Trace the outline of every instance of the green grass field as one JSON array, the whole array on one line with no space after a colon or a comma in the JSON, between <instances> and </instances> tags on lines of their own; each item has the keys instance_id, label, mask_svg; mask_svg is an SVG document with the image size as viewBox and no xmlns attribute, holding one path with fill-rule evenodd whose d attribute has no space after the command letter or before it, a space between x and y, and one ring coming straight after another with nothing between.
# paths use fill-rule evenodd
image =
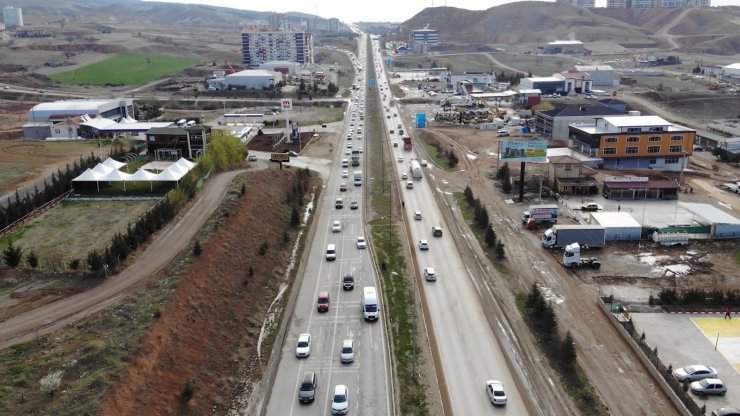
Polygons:
<instances>
[{"instance_id":1,"label":"green grass field","mask_svg":"<svg viewBox=\"0 0 740 416\"><path fill-rule=\"evenodd\" d=\"M120 54L96 63L75 70L49 75L53 79L64 84L90 84L97 85L108 84L141 85L167 75L172 74L197 64L196 60L166 56L135 54Z\"/></svg>"}]
</instances>

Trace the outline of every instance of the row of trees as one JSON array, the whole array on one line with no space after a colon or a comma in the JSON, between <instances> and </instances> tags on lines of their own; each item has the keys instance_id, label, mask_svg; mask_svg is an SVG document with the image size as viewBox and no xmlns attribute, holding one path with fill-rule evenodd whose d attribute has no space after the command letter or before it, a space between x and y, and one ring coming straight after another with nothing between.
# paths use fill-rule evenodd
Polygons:
<instances>
[{"instance_id":1,"label":"row of trees","mask_svg":"<svg viewBox=\"0 0 740 416\"><path fill-rule=\"evenodd\" d=\"M487 209L484 207L479 199L475 197L470 187L468 185L464 191L464 197L467 204L474 209L474 227L484 233L484 241L489 248L493 248L497 259L501 260L505 258L505 254L504 245L501 241L497 241L497 237L489 216Z\"/></svg>"},{"instance_id":2,"label":"row of trees","mask_svg":"<svg viewBox=\"0 0 740 416\"><path fill-rule=\"evenodd\" d=\"M533 284L531 289L527 296L525 307L525 312L527 321L541 345L543 350L557 369L565 376L571 376L575 374L577 355L574 342L571 333L567 332L565 337L561 338L559 332L557 319L552 306L548 303L537 284Z\"/></svg>"},{"instance_id":3,"label":"row of trees","mask_svg":"<svg viewBox=\"0 0 740 416\"><path fill-rule=\"evenodd\" d=\"M740 292L736 291L705 290L698 288L692 288L681 291L671 288L669 289L664 289L658 293L658 298L662 305L691 306L704 306L727 307L740 307Z\"/></svg>"}]
</instances>

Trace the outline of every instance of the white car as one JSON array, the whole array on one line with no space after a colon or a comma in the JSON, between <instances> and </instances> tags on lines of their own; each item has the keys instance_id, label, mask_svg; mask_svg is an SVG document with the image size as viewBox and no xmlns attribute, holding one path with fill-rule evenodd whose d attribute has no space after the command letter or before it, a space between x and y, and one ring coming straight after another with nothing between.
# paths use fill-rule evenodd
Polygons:
<instances>
[{"instance_id":1,"label":"white car","mask_svg":"<svg viewBox=\"0 0 740 416\"><path fill-rule=\"evenodd\" d=\"M363 153L364 150L363 147L359 147L358 150L360 153Z\"/></svg>"},{"instance_id":2,"label":"white car","mask_svg":"<svg viewBox=\"0 0 740 416\"><path fill-rule=\"evenodd\" d=\"M429 250L429 244L427 240L419 240L418 246L419 244L419 249L424 251Z\"/></svg>"},{"instance_id":3,"label":"white car","mask_svg":"<svg viewBox=\"0 0 740 416\"><path fill-rule=\"evenodd\" d=\"M506 395L503 388L503 384L497 380L487 380L486 383L486 391L492 404L501 406L506 405L507 401Z\"/></svg>"},{"instance_id":4,"label":"white car","mask_svg":"<svg viewBox=\"0 0 740 416\"><path fill-rule=\"evenodd\" d=\"M352 363L354 360L354 353L353 340L348 339L343 341L341 350L340 355L340 359L341 363Z\"/></svg>"},{"instance_id":5,"label":"white car","mask_svg":"<svg viewBox=\"0 0 740 416\"><path fill-rule=\"evenodd\" d=\"M367 248L367 244L366 241L363 236L358 236L356 239L356 245L358 249L365 249Z\"/></svg>"},{"instance_id":6,"label":"white car","mask_svg":"<svg viewBox=\"0 0 740 416\"><path fill-rule=\"evenodd\" d=\"M700 396L709 395L718 395L723 396L727 393L727 388L725 384L720 380L715 378L708 378L698 381L692 382L689 387L692 393Z\"/></svg>"},{"instance_id":7,"label":"white car","mask_svg":"<svg viewBox=\"0 0 740 416\"><path fill-rule=\"evenodd\" d=\"M427 267L429 268L424 268L423 273L425 280L430 281L436 281L437 279L437 275L435 269L433 268Z\"/></svg>"},{"instance_id":8,"label":"white car","mask_svg":"<svg viewBox=\"0 0 740 416\"><path fill-rule=\"evenodd\" d=\"M403 163L404 159L403 157L398 157L398 161L399 163Z\"/></svg>"},{"instance_id":9,"label":"white car","mask_svg":"<svg viewBox=\"0 0 740 416\"><path fill-rule=\"evenodd\" d=\"M421 159L420 164L420 166L424 167L428 166L428 164L427 160L423 159Z\"/></svg>"},{"instance_id":10,"label":"white car","mask_svg":"<svg viewBox=\"0 0 740 416\"><path fill-rule=\"evenodd\" d=\"M348 170L343 170L342 173L342 178L348 178L349 173Z\"/></svg>"},{"instance_id":11,"label":"white car","mask_svg":"<svg viewBox=\"0 0 740 416\"><path fill-rule=\"evenodd\" d=\"M340 221L334 221L332 225L331 229L333 233L341 232L342 228L341 223Z\"/></svg>"},{"instance_id":12,"label":"white car","mask_svg":"<svg viewBox=\"0 0 740 416\"><path fill-rule=\"evenodd\" d=\"M337 385L334 390L334 394L332 399L331 410L333 415L343 415L348 413L349 406L348 401L348 388L344 385Z\"/></svg>"},{"instance_id":13,"label":"white car","mask_svg":"<svg viewBox=\"0 0 740 416\"><path fill-rule=\"evenodd\" d=\"M351 151L350 149L346 149L345 151L345 155L351 155Z\"/></svg>"},{"instance_id":14,"label":"white car","mask_svg":"<svg viewBox=\"0 0 740 416\"><path fill-rule=\"evenodd\" d=\"M718 374L715 368L702 365L691 365L686 367L678 368L673 371L673 376L678 382L692 381L690 382L701 380L707 378L715 378Z\"/></svg>"},{"instance_id":15,"label":"white car","mask_svg":"<svg viewBox=\"0 0 740 416\"><path fill-rule=\"evenodd\" d=\"M299 335L296 346L296 356L300 358L308 357L310 356L311 340L311 335L307 333L303 333Z\"/></svg>"},{"instance_id":16,"label":"white car","mask_svg":"<svg viewBox=\"0 0 740 416\"><path fill-rule=\"evenodd\" d=\"M422 215L421 211L416 211L414 214L414 219L417 220L422 220Z\"/></svg>"},{"instance_id":17,"label":"white car","mask_svg":"<svg viewBox=\"0 0 740 416\"><path fill-rule=\"evenodd\" d=\"M249 155L248 156L248 161L256 161L258 160L256 155L252 154L251 154Z\"/></svg>"},{"instance_id":18,"label":"white car","mask_svg":"<svg viewBox=\"0 0 740 416\"><path fill-rule=\"evenodd\" d=\"M408 177L407 173L403 172L401 174L401 179L403 180L407 180L408 178Z\"/></svg>"}]
</instances>

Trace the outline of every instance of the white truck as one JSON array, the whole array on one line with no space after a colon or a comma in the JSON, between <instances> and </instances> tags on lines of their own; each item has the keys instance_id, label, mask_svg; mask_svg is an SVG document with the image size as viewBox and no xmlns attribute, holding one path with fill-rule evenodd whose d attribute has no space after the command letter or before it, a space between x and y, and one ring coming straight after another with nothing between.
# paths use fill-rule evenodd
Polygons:
<instances>
[{"instance_id":1,"label":"white truck","mask_svg":"<svg viewBox=\"0 0 740 416\"><path fill-rule=\"evenodd\" d=\"M688 245L689 241L689 237L687 233L660 233L655 231L652 236L652 240L657 243L664 246L681 245Z\"/></svg>"},{"instance_id":2,"label":"white truck","mask_svg":"<svg viewBox=\"0 0 740 416\"><path fill-rule=\"evenodd\" d=\"M578 243L585 248L599 248L605 245L606 230L603 226L587 225L562 225L558 224L553 226L544 232L541 243L544 248L557 248L564 247L573 243Z\"/></svg>"},{"instance_id":3,"label":"white truck","mask_svg":"<svg viewBox=\"0 0 740 416\"><path fill-rule=\"evenodd\" d=\"M360 170L355 170L354 173L353 180L354 186L361 186L362 184L362 171Z\"/></svg>"},{"instance_id":4,"label":"white truck","mask_svg":"<svg viewBox=\"0 0 740 416\"><path fill-rule=\"evenodd\" d=\"M577 267L588 267L598 269L601 267L601 263L597 258L591 257L581 257L580 252L580 246L578 242L567 245L565 248L562 261L563 265L570 268Z\"/></svg>"},{"instance_id":5,"label":"white truck","mask_svg":"<svg viewBox=\"0 0 740 416\"><path fill-rule=\"evenodd\" d=\"M540 226L549 226L557 223L559 207L557 204L547 204L543 205L533 205L529 206L528 210L524 211L521 218L522 220L522 224L526 225L528 229L534 229Z\"/></svg>"},{"instance_id":6,"label":"white truck","mask_svg":"<svg viewBox=\"0 0 740 416\"><path fill-rule=\"evenodd\" d=\"M422 178L422 169L420 164L417 159L412 159L410 162L410 169L411 177L416 180L421 180Z\"/></svg>"}]
</instances>

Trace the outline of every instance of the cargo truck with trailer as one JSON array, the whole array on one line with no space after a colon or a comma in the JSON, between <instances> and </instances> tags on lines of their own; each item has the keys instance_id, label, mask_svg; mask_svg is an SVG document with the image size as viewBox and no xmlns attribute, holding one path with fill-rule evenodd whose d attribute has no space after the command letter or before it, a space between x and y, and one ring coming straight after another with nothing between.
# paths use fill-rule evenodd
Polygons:
<instances>
[{"instance_id":1,"label":"cargo truck with trailer","mask_svg":"<svg viewBox=\"0 0 740 416\"><path fill-rule=\"evenodd\" d=\"M550 226L557 223L559 208L557 204L548 204L544 205L533 205L529 206L528 210L524 211L521 218L524 225L529 229L534 229L541 226Z\"/></svg>"},{"instance_id":2,"label":"cargo truck with trailer","mask_svg":"<svg viewBox=\"0 0 740 416\"><path fill-rule=\"evenodd\" d=\"M561 248L573 243L579 243L581 248L602 248L605 244L606 231L605 227L592 225L562 225L558 224L553 226L544 232L541 243L544 248Z\"/></svg>"},{"instance_id":3,"label":"cargo truck with trailer","mask_svg":"<svg viewBox=\"0 0 740 416\"><path fill-rule=\"evenodd\" d=\"M404 146L404 150L407 151L411 151L412 149L411 137L403 137Z\"/></svg>"},{"instance_id":4,"label":"cargo truck with trailer","mask_svg":"<svg viewBox=\"0 0 740 416\"><path fill-rule=\"evenodd\" d=\"M562 261L563 265L570 268L579 267L588 267L598 269L602 266L600 262L596 257L581 257L581 251L579 243L573 243L566 246L564 252Z\"/></svg>"}]
</instances>

